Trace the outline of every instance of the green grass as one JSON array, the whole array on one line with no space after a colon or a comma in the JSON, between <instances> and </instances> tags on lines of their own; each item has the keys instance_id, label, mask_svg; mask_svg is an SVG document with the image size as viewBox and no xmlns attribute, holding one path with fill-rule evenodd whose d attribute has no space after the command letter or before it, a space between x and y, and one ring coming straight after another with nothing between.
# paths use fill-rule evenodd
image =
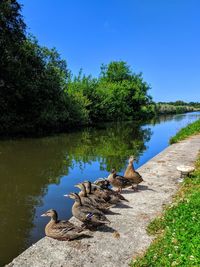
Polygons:
<instances>
[{"instance_id":1,"label":"green grass","mask_svg":"<svg viewBox=\"0 0 200 267\"><path fill-rule=\"evenodd\" d=\"M175 197L171 205L167 207L160 218L156 218L149 224L148 229L149 234L153 234L157 236L145 253L132 260L130 267L157 267L180 266L195 267L200 266L200 155L196 165L196 170L192 176L186 179Z\"/></svg>"},{"instance_id":2,"label":"green grass","mask_svg":"<svg viewBox=\"0 0 200 267\"><path fill-rule=\"evenodd\" d=\"M200 133L200 120L198 120L181 129L175 136L170 139L170 144L176 143L190 136L195 134Z\"/></svg>"}]
</instances>

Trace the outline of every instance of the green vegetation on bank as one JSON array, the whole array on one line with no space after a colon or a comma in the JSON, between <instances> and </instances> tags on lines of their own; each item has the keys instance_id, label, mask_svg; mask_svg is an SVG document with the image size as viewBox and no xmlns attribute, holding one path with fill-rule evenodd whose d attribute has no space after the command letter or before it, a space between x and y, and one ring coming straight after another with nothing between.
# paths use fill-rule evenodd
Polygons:
<instances>
[{"instance_id":1,"label":"green vegetation on bank","mask_svg":"<svg viewBox=\"0 0 200 267\"><path fill-rule=\"evenodd\" d=\"M198 120L194 122L181 129L177 134L170 139L170 144L177 143L177 142L182 140L192 135L200 133L200 120Z\"/></svg>"},{"instance_id":2,"label":"green vegetation on bank","mask_svg":"<svg viewBox=\"0 0 200 267\"><path fill-rule=\"evenodd\" d=\"M177 106L187 106L192 107L196 109L200 109L200 103L198 102L185 102L181 100L176 100L178 101L165 102L161 101L163 102L158 102L158 104L165 104Z\"/></svg>"},{"instance_id":3,"label":"green vegetation on bank","mask_svg":"<svg viewBox=\"0 0 200 267\"><path fill-rule=\"evenodd\" d=\"M148 232L157 236L145 253L131 262L131 267L158 267L163 266L167 267L174 266L186 266L184 267L200 266L200 258L199 254L200 248L200 212L199 214L200 206L200 157L196 164L196 169L191 178L186 179L174 199L173 203L168 207L166 209L161 217L154 220L148 225Z\"/></svg>"},{"instance_id":4,"label":"green vegetation on bank","mask_svg":"<svg viewBox=\"0 0 200 267\"><path fill-rule=\"evenodd\" d=\"M143 79L141 73L135 74L125 61L114 61L106 65L102 65L99 78L95 78L83 75L81 71L78 76L74 76L68 68L66 62L62 60L56 49L50 49L40 46L35 38L27 34L25 24L21 12L21 5L15 0L2 0L0 4L0 60L1 64L0 81L0 134L33 133L65 130L72 126L77 126L84 125L101 121L126 120L140 117L144 118L153 114L154 110L152 100L148 93L150 87Z\"/></svg>"},{"instance_id":5,"label":"green vegetation on bank","mask_svg":"<svg viewBox=\"0 0 200 267\"><path fill-rule=\"evenodd\" d=\"M155 104L149 94L150 85L143 80L142 73L134 73L129 65L123 61L113 61L106 65L101 65L99 77L95 78L90 75L86 76L80 71L78 75L73 75L69 69L65 60L62 59L55 48L51 49L40 46L36 38L28 34L26 25L21 14L21 6L17 0L1 0L0 5L0 64L1 69L0 74L0 135L15 135L19 133L33 135L54 132L64 131L72 127L78 127L104 121L129 120L145 119L153 116L157 114L178 113L182 113L195 110L200 107L198 103L186 103L182 101L177 101L174 103L161 103Z\"/></svg>"},{"instance_id":6,"label":"green vegetation on bank","mask_svg":"<svg viewBox=\"0 0 200 267\"><path fill-rule=\"evenodd\" d=\"M200 110L200 103L196 102L191 102L187 103L183 101L179 100L178 101L172 102L159 102L156 104L155 109L156 114L178 114L182 113L191 112L195 111Z\"/></svg>"},{"instance_id":7,"label":"green vegetation on bank","mask_svg":"<svg viewBox=\"0 0 200 267\"><path fill-rule=\"evenodd\" d=\"M175 197L171 205L168 206L160 217L154 219L148 226L147 230L149 234L156 235L155 239L144 254L133 259L131 263L131 267L146 267L153 266L151 267L170 266L200 266L200 258L199 254L200 246L200 215L199 211L200 207L200 154L196 164L196 169L190 178L186 178ZM169 141L174 143L194 134L200 133L200 119L182 129Z\"/></svg>"}]
</instances>

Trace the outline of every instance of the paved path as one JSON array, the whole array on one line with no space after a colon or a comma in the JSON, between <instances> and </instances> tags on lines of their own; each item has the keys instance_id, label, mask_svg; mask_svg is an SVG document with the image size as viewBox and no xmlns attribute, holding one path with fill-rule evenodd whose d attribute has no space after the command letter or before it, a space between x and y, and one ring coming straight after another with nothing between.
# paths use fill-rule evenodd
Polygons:
<instances>
[{"instance_id":1,"label":"paved path","mask_svg":"<svg viewBox=\"0 0 200 267\"><path fill-rule=\"evenodd\" d=\"M111 209L119 215L108 215L109 220L111 220L111 228L107 228L103 227L100 231L94 233L92 238L86 238L69 242L61 242L45 237L32 246L6 266L25 267L109 267L115 267L128 266L133 256L147 248L152 241L152 237L148 236L145 229L150 221L162 211L163 204L169 203L173 194L176 192L178 185L177 180L180 176L176 168L180 164L193 164L200 149L200 135L170 146L138 169L145 181L140 187L140 191L135 193L130 190L124 191L124 195L129 201L129 207L119 207ZM112 231L119 231L120 236L117 237ZM73 217L71 221L76 221Z\"/></svg>"}]
</instances>

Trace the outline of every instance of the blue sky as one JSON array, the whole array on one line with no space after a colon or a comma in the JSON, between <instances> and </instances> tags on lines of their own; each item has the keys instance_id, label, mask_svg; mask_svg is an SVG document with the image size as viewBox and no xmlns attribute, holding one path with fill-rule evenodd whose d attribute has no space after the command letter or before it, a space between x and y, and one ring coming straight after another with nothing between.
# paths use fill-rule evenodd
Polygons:
<instances>
[{"instance_id":1,"label":"blue sky","mask_svg":"<svg viewBox=\"0 0 200 267\"><path fill-rule=\"evenodd\" d=\"M200 101L200 7L200 0L56 0L19 0L24 6L22 12L29 31L38 38L40 44L49 47L56 47L59 52L67 62L69 67L73 73L77 73L80 68L83 68L84 73L98 76L101 63L108 63L113 60L126 60L135 72L142 71L145 80L152 85L152 89L150 92L155 101L171 101L179 99L186 101Z\"/></svg>"}]
</instances>

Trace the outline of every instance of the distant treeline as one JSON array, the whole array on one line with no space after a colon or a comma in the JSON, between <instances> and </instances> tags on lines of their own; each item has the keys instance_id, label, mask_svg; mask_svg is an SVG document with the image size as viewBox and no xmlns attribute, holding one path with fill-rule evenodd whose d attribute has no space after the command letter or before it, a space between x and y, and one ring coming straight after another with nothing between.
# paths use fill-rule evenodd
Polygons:
<instances>
[{"instance_id":1,"label":"distant treeline","mask_svg":"<svg viewBox=\"0 0 200 267\"><path fill-rule=\"evenodd\" d=\"M176 114L180 113L191 112L195 111L200 110L200 103L196 102L187 102L189 103L179 100L178 101L172 102L160 102L156 103L155 110L156 114Z\"/></svg>"},{"instance_id":2,"label":"distant treeline","mask_svg":"<svg viewBox=\"0 0 200 267\"><path fill-rule=\"evenodd\" d=\"M106 65L101 65L98 79L84 75L81 70L78 75L73 75L67 66L66 61L62 59L55 48L51 49L46 48L39 45L37 39L26 33L26 25L21 14L21 5L15 0L2 0L0 3L0 110L0 135L15 134L19 133L30 134L55 132L64 130L74 127L105 121L140 119L151 117L158 113L163 113L163 104L156 105L149 94L150 85L143 80L142 73L134 73L129 65L123 61L113 61ZM169 113L166 108L164 113ZM177 113L177 109L173 113Z\"/></svg>"},{"instance_id":3,"label":"distant treeline","mask_svg":"<svg viewBox=\"0 0 200 267\"><path fill-rule=\"evenodd\" d=\"M181 100L176 100L178 101L166 102L162 102L164 101L156 103L159 104L165 104L177 106L190 106L198 108L200 108L200 103L198 102L185 102Z\"/></svg>"}]
</instances>

